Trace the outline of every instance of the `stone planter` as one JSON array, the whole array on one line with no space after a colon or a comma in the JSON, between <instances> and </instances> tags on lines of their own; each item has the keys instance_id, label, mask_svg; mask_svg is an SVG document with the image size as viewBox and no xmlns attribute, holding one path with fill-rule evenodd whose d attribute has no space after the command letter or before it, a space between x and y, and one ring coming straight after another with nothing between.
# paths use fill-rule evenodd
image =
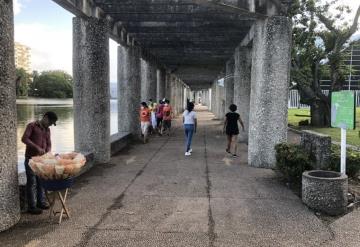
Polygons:
<instances>
[{"instance_id":1,"label":"stone planter","mask_svg":"<svg viewBox=\"0 0 360 247\"><path fill-rule=\"evenodd\" d=\"M330 215L339 215L345 213L347 205L348 179L347 175L343 175L338 172L318 170L304 172L302 176L302 200L304 204L313 209L317 211L323 212Z\"/></svg>"}]
</instances>

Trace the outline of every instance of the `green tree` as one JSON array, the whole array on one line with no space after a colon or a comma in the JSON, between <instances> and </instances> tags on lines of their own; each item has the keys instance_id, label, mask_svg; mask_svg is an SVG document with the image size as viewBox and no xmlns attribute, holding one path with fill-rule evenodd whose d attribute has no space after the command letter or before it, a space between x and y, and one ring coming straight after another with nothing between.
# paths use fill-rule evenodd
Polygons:
<instances>
[{"instance_id":1,"label":"green tree","mask_svg":"<svg viewBox=\"0 0 360 247\"><path fill-rule=\"evenodd\" d=\"M29 74L22 68L17 68L16 71L16 93L17 97L26 97L28 96L28 92L29 86L31 82L31 78Z\"/></svg>"},{"instance_id":2,"label":"green tree","mask_svg":"<svg viewBox=\"0 0 360 247\"><path fill-rule=\"evenodd\" d=\"M351 25L343 20L345 13L350 13L349 7L342 5L337 5L338 0L323 3L313 0L296 0L291 11L294 23L292 61L292 70L291 75L292 81L296 82L296 86L299 90L301 99L301 103L310 105L311 109L311 124L315 126L330 126L331 113L330 108L330 98L322 93L320 87L320 80L322 76L327 75L331 80L330 96L332 91L341 90L345 80L344 76L346 71L344 63L345 50L349 42L350 37L356 32L360 13L360 5ZM330 13L330 8L336 6L336 15Z\"/></svg>"},{"instance_id":3,"label":"green tree","mask_svg":"<svg viewBox=\"0 0 360 247\"><path fill-rule=\"evenodd\" d=\"M72 98L73 94L73 80L70 75L63 71L45 71L40 74L36 74L36 76L34 76L34 80L31 86L31 94L32 96L48 98Z\"/></svg>"}]
</instances>

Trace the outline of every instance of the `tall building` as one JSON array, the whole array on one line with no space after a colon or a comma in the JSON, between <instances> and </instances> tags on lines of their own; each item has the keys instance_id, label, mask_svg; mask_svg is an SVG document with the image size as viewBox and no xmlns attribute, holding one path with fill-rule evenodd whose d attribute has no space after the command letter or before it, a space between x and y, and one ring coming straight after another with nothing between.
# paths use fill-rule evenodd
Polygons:
<instances>
[{"instance_id":1,"label":"tall building","mask_svg":"<svg viewBox=\"0 0 360 247\"><path fill-rule=\"evenodd\" d=\"M345 75L345 82L343 86L343 90L360 90L360 40L358 40L348 47L345 52L346 52L345 60L344 62L345 66L349 68L349 73ZM326 90L330 89L331 83L331 82L330 78L323 78L321 81L321 88Z\"/></svg>"},{"instance_id":2,"label":"tall building","mask_svg":"<svg viewBox=\"0 0 360 247\"><path fill-rule=\"evenodd\" d=\"M15 42L15 62L16 68L23 68L26 72L30 74L32 73L31 64L31 49L28 47L17 42Z\"/></svg>"},{"instance_id":3,"label":"tall building","mask_svg":"<svg viewBox=\"0 0 360 247\"><path fill-rule=\"evenodd\" d=\"M347 50L348 52L345 63L350 68L352 68L349 73L346 77L346 82L344 86L347 89L359 90L360 88L360 40L351 45Z\"/></svg>"}]
</instances>

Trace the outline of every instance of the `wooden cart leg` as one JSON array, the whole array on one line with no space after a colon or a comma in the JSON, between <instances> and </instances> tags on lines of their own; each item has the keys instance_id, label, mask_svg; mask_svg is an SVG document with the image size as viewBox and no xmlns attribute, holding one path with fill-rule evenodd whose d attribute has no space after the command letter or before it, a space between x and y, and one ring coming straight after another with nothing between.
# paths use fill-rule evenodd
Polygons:
<instances>
[{"instance_id":1,"label":"wooden cart leg","mask_svg":"<svg viewBox=\"0 0 360 247\"><path fill-rule=\"evenodd\" d=\"M65 193L63 198L61 192L57 192L58 194L58 196L62 205L62 208L60 214L59 221L59 225L62 221L62 218L65 211L65 213L69 219L70 217L70 215L68 210L66 206L66 201L68 193L68 188L67 190L66 188Z\"/></svg>"},{"instance_id":2,"label":"wooden cart leg","mask_svg":"<svg viewBox=\"0 0 360 247\"><path fill-rule=\"evenodd\" d=\"M49 214L50 219L54 214L55 216L54 207L56 198L55 195L56 197L55 193L51 193L53 194L52 199L51 201L50 196L50 194L46 189L45 194L47 199L50 205Z\"/></svg>"}]
</instances>

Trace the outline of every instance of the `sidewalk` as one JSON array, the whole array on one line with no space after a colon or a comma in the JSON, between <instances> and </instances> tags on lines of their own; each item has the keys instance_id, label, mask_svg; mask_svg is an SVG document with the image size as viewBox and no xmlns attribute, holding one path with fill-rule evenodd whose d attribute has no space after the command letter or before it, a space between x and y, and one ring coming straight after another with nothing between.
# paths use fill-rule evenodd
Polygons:
<instances>
[{"instance_id":1,"label":"sidewalk","mask_svg":"<svg viewBox=\"0 0 360 247\"><path fill-rule=\"evenodd\" d=\"M160 246L234 246L328 246L336 236L331 227L327 227L302 204L300 199L278 181L275 174L272 170L247 167L246 146L240 145L240 158L234 159L225 154L225 137L221 135L221 122L212 120L213 115L205 111L198 111L199 127L193 141L193 156L184 157L184 139L180 121L174 122L175 132L171 137L152 137L148 145L136 144L112 158L109 164L99 165L77 180L68 202L72 215L70 220L65 219L61 226L49 220L47 210L42 216L23 215L21 222L14 228L6 232L0 233L0 246L32 246Z\"/></svg>"}]
</instances>

